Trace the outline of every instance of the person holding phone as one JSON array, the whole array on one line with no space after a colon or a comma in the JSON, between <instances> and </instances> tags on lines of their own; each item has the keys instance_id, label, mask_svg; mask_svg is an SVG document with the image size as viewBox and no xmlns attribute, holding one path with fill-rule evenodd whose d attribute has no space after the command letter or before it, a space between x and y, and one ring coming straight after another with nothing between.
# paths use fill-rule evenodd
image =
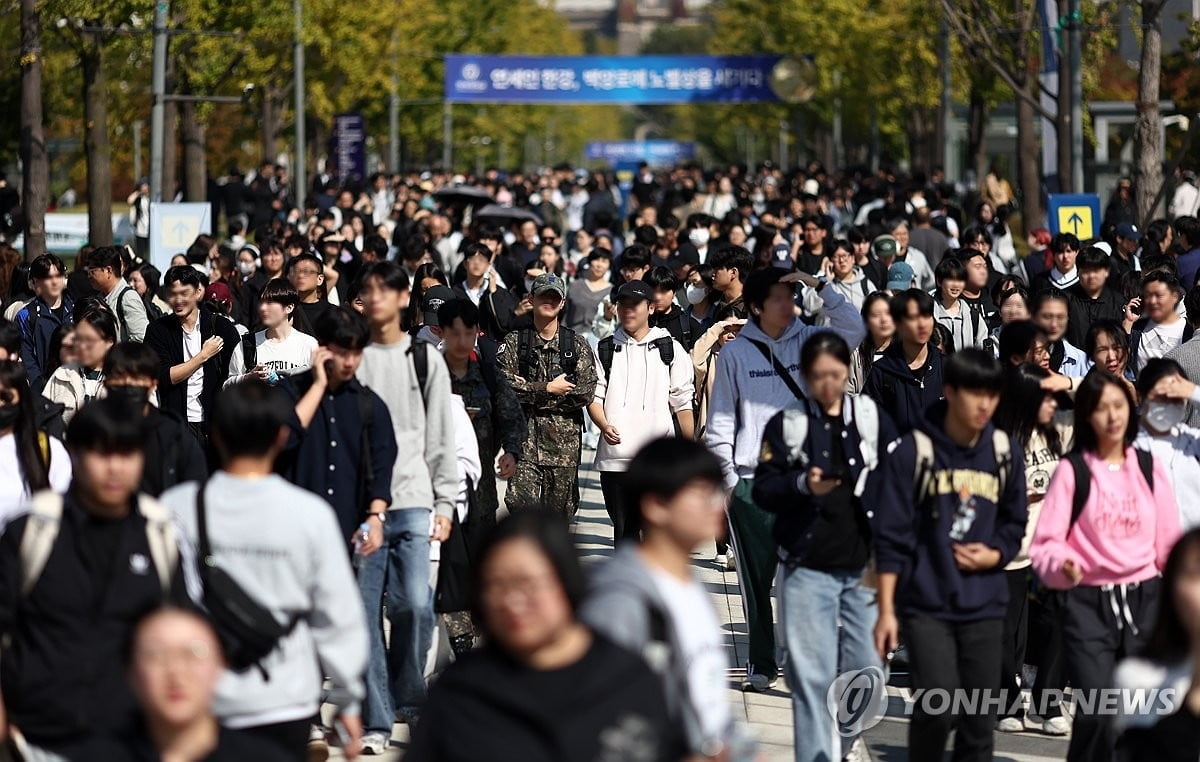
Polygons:
<instances>
[{"instance_id":1,"label":"person holding phone","mask_svg":"<svg viewBox=\"0 0 1200 762\"><path fill-rule=\"evenodd\" d=\"M878 474L886 446L898 436L893 423L871 398L847 393L851 355L844 338L826 330L809 337L800 350L800 369L810 395L771 417L766 427L753 487L754 502L775 516L773 536L784 564L777 595L788 656L784 668L792 696L795 737L807 739L796 747L796 760L844 759L854 739L844 738L841 749L833 748L832 718L825 705L828 688L838 674L881 664L873 646L873 630L877 616L874 592L862 584L872 546L868 505L874 505Z\"/></svg>"},{"instance_id":2,"label":"person holding phone","mask_svg":"<svg viewBox=\"0 0 1200 762\"><path fill-rule=\"evenodd\" d=\"M251 377L256 377L274 385L282 377L304 372L311 367L313 354L319 344L314 337L293 327L292 321L300 296L289 281L277 277L266 284L260 297L258 311L264 330L242 337L241 351L235 351L230 360L230 371L224 385L229 385Z\"/></svg>"}]
</instances>

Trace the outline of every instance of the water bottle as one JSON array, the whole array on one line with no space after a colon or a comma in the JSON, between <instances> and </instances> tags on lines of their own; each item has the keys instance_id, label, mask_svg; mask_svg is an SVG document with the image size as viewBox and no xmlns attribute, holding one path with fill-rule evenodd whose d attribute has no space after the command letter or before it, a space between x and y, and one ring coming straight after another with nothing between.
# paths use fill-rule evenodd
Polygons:
<instances>
[{"instance_id":1,"label":"water bottle","mask_svg":"<svg viewBox=\"0 0 1200 762\"><path fill-rule=\"evenodd\" d=\"M356 570L362 567L365 561L366 557L363 551L364 547L369 539L369 524L364 522L358 526L353 545L353 566Z\"/></svg>"}]
</instances>

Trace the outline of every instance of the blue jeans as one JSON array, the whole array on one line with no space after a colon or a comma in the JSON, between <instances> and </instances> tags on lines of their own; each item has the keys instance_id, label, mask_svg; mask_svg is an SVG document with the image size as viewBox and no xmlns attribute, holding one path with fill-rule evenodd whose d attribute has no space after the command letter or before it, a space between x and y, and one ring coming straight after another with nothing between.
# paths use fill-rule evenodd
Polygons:
<instances>
[{"instance_id":1,"label":"blue jeans","mask_svg":"<svg viewBox=\"0 0 1200 762\"><path fill-rule=\"evenodd\" d=\"M848 751L853 739L839 739L827 703L827 692L839 673L880 664L873 643L873 630L878 616L873 591L860 586L862 571L822 571L800 567L790 569L781 564L778 599L787 653L785 673L792 697L795 738L795 759L799 762L836 762Z\"/></svg>"},{"instance_id":2,"label":"blue jeans","mask_svg":"<svg viewBox=\"0 0 1200 762\"><path fill-rule=\"evenodd\" d=\"M358 572L358 581L366 612L370 647L363 714L364 730L383 732L390 736L397 712L416 712L425 699L424 669L435 623L432 590L430 586L430 515L427 509L389 510L384 527L384 546L365 559ZM385 607L390 627L390 649L385 646L383 616Z\"/></svg>"}]
</instances>

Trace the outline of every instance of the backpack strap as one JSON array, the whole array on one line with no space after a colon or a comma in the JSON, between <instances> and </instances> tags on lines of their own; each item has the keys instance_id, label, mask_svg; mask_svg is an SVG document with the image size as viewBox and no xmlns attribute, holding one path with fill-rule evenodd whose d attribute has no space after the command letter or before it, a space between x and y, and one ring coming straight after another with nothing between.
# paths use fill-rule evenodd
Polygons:
<instances>
[{"instance_id":1,"label":"backpack strap","mask_svg":"<svg viewBox=\"0 0 1200 762\"><path fill-rule=\"evenodd\" d=\"M860 439L859 450L864 465L854 489L854 494L860 498L864 492L867 480L871 472L878 466L879 460L878 446L879 442L880 421L878 408L875 401L865 396L848 396L848 402L852 417L851 421L857 429Z\"/></svg>"},{"instance_id":2,"label":"backpack strap","mask_svg":"<svg viewBox=\"0 0 1200 762\"><path fill-rule=\"evenodd\" d=\"M1062 459L1069 463L1074 472L1074 489L1070 519L1067 532L1068 536L1081 515L1090 495L1091 481L1091 473L1090 469L1084 460L1081 452L1074 451L1068 454Z\"/></svg>"},{"instance_id":3,"label":"backpack strap","mask_svg":"<svg viewBox=\"0 0 1200 762\"><path fill-rule=\"evenodd\" d=\"M994 455L997 465L997 473L999 481L999 495L1003 496L1013 468L1013 458L1010 438L1006 432L996 428L993 432L993 443Z\"/></svg>"},{"instance_id":4,"label":"backpack strap","mask_svg":"<svg viewBox=\"0 0 1200 762\"><path fill-rule=\"evenodd\" d=\"M247 332L241 339L241 345L243 356L243 360L246 373L250 373L257 365L257 351L255 335L253 332Z\"/></svg>"},{"instance_id":5,"label":"backpack strap","mask_svg":"<svg viewBox=\"0 0 1200 762\"><path fill-rule=\"evenodd\" d=\"M179 553L177 537L170 514L162 504L147 494L138 494L138 510L146 520L146 531L149 550L165 597L170 593L174 573L179 561Z\"/></svg>"},{"instance_id":6,"label":"backpack strap","mask_svg":"<svg viewBox=\"0 0 1200 762\"><path fill-rule=\"evenodd\" d=\"M614 337L612 335L600 340L597 347L597 351L600 362L607 380L611 374L611 370L614 354L616 350Z\"/></svg>"},{"instance_id":7,"label":"backpack strap","mask_svg":"<svg viewBox=\"0 0 1200 762\"><path fill-rule=\"evenodd\" d=\"M575 331L560 325L558 332L559 350L559 363L562 373L569 376L574 375L577 371L579 359L575 341Z\"/></svg>"},{"instance_id":8,"label":"backpack strap","mask_svg":"<svg viewBox=\"0 0 1200 762\"><path fill-rule=\"evenodd\" d=\"M427 395L426 388L428 377L429 350L428 345L424 342L411 341L408 352L412 359L415 373L423 402L427 404Z\"/></svg>"},{"instance_id":9,"label":"backpack strap","mask_svg":"<svg viewBox=\"0 0 1200 762\"><path fill-rule=\"evenodd\" d=\"M518 355L519 375L526 380L530 379L532 371L536 364L534 356L534 332L532 328L522 328L518 333Z\"/></svg>"},{"instance_id":10,"label":"backpack strap","mask_svg":"<svg viewBox=\"0 0 1200 762\"><path fill-rule=\"evenodd\" d=\"M1152 453L1139 449L1135 449L1137 459L1139 468L1152 494L1155 488L1153 471L1154 469L1154 462Z\"/></svg>"},{"instance_id":11,"label":"backpack strap","mask_svg":"<svg viewBox=\"0 0 1200 762\"><path fill-rule=\"evenodd\" d=\"M651 342L651 346L657 350L660 358L664 364L669 368L674 360L674 339L669 336L657 338Z\"/></svg>"},{"instance_id":12,"label":"backpack strap","mask_svg":"<svg viewBox=\"0 0 1200 762\"><path fill-rule=\"evenodd\" d=\"M680 309L677 319L681 338L681 343L685 349L690 350L694 344L691 327L691 318Z\"/></svg>"},{"instance_id":13,"label":"backpack strap","mask_svg":"<svg viewBox=\"0 0 1200 762\"><path fill-rule=\"evenodd\" d=\"M117 304L116 317L119 325L121 341L125 342L129 340L129 332L126 317L124 313L124 301L127 294L132 292L136 294L131 287L126 286L118 293Z\"/></svg>"},{"instance_id":14,"label":"backpack strap","mask_svg":"<svg viewBox=\"0 0 1200 762\"><path fill-rule=\"evenodd\" d=\"M796 466L801 470L807 470L809 458L804 448L808 438L810 421L807 409L799 404L794 404L782 410L782 433L783 439L788 448L788 463Z\"/></svg>"},{"instance_id":15,"label":"backpack strap","mask_svg":"<svg viewBox=\"0 0 1200 762\"><path fill-rule=\"evenodd\" d=\"M918 506L929 496L934 477L935 455L932 439L925 433L915 428L912 432L915 448L915 457L913 482L914 488L914 504Z\"/></svg>"},{"instance_id":16,"label":"backpack strap","mask_svg":"<svg viewBox=\"0 0 1200 762\"><path fill-rule=\"evenodd\" d=\"M31 508L21 540L19 551L21 571L21 596L27 596L35 585L46 565L51 554L60 529L63 509L63 500L62 496L50 490L42 490L33 496Z\"/></svg>"}]
</instances>

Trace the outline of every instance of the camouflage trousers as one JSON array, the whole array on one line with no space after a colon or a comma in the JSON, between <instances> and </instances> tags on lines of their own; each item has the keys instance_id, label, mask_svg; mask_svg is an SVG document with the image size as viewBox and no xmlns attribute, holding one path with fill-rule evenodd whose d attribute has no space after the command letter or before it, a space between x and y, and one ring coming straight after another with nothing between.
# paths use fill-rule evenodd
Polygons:
<instances>
[{"instance_id":1,"label":"camouflage trousers","mask_svg":"<svg viewBox=\"0 0 1200 762\"><path fill-rule=\"evenodd\" d=\"M509 482L505 498L506 507L511 514L523 510L544 509L557 511L567 518L573 517L578 509L579 500L578 479L578 467L550 466L541 466L522 459L518 463L516 472Z\"/></svg>"}]
</instances>

